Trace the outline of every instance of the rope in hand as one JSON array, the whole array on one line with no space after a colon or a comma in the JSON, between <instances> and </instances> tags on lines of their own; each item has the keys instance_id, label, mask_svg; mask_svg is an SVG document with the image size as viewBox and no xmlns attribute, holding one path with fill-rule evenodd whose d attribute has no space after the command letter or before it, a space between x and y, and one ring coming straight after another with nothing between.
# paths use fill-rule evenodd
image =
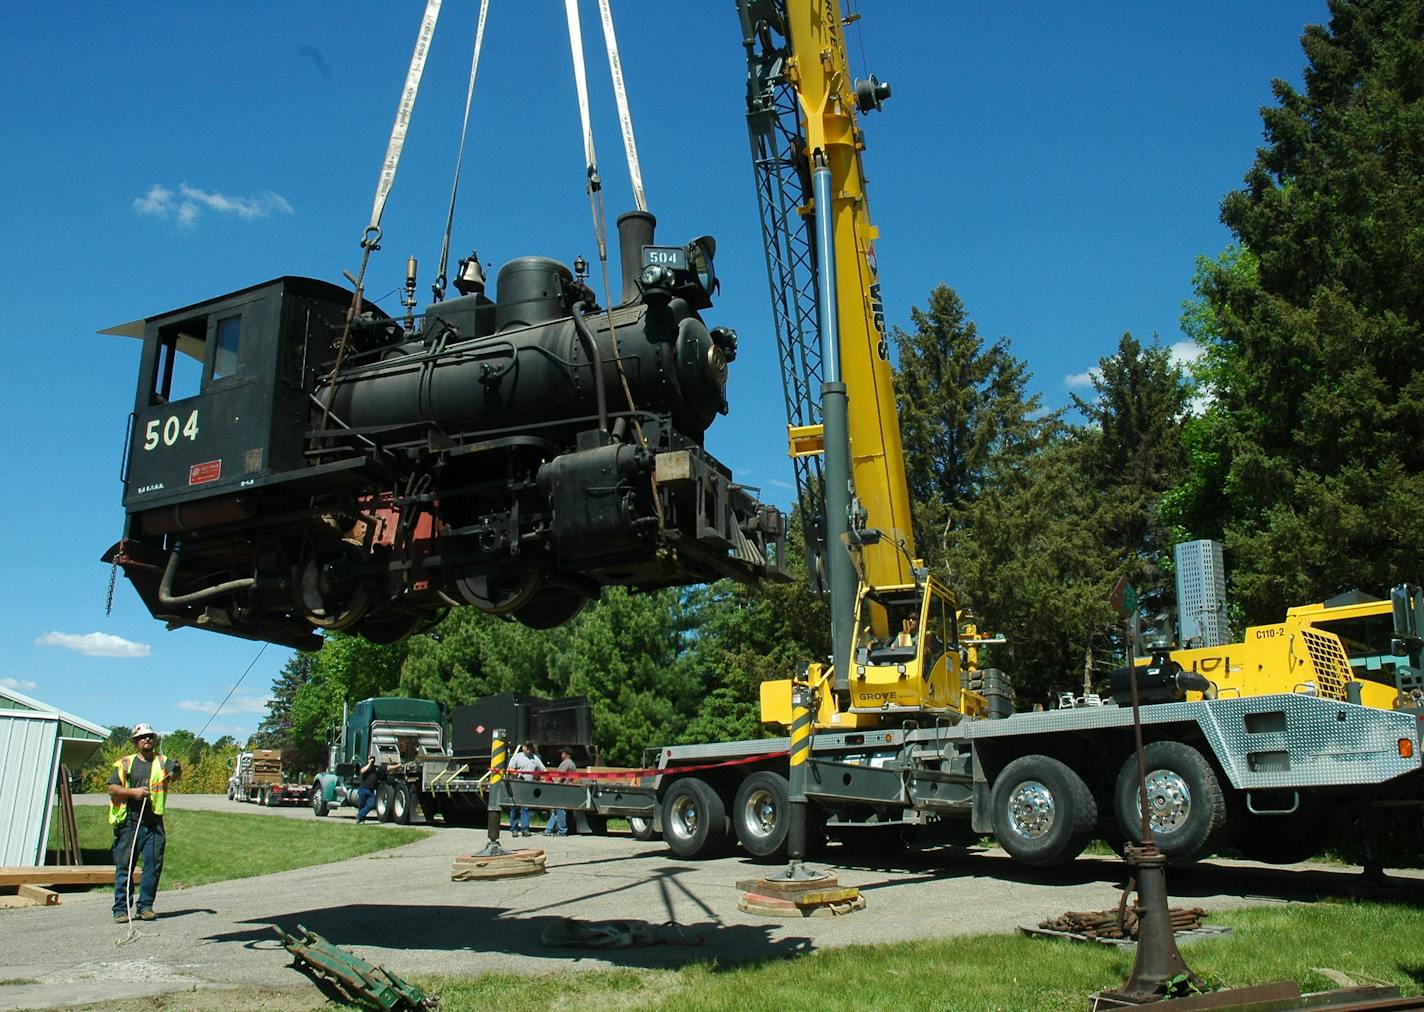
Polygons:
<instances>
[{"instance_id":1,"label":"rope in hand","mask_svg":"<svg viewBox=\"0 0 1424 1012\"><path fill-rule=\"evenodd\" d=\"M133 885L137 839L143 816L148 806L148 798L146 794L142 800L137 819L134 822L130 850L125 867L126 871L125 888L127 919L127 933L114 944L117 948L143 937L153 937L160 933L156 930L148 933L142 931L135 925L133 916L135 901Z\"/></svg>"}]
</instances>

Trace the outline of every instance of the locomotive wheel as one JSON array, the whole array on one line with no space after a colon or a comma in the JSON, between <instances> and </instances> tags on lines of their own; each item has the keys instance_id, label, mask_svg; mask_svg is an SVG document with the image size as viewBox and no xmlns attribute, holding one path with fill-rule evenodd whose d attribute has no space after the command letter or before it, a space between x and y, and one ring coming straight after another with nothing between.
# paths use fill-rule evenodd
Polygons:
<instances>
[{"instance_id":1,"label":"locomotive wheel","mask_svg":"<svg viewBox=\"0 0 1424 1012\"><path fill-rule=\"evenodd\" d=\"M397 643L407 638L418 630L421 624L421 616L390 610L382 610L378 609L365 617L355 625L354 631L372 643L384 645Z\"/></svg>"},{"instance_id":2,"label":"locomotive wheel","mask_svg":"<svg viewBox=\"0 0 1424 1012\"><path fill-rule=\"evenodd\" d=\"M538 595L528 604L515 611L512 616L522 624L533 629L552 629L569 621L581 611L588 599L580 594L564 591L547 591Z\"/></svg>"},{"instance_id":3,"label":"locomotive wheel","mask_svg":"<svg viewBox=\"0 0 1424 1012\"><path fill-rule=\"evenodd\" d=\"M471 568L455 580L455 586L462 599L480 610L493 614L509 614L529 604L541 588L544 576L543 567L536 566Z\"/></svg>"},{"instance_id":4,"label":"locomotive wheel","mask_svg":"<svg viewBox=\"0 0 1424 1012\"><path fill-rule=\"evenodd\" d=\"M346 630L359 621L370 609L374 596L372 581L357 573L357 567L367 561L365 551L355 542L343 540L323 547L311 556L302 567L298 583L299 603L307 620L315 627L332 630Z\"/></svg>"}]
</instances>

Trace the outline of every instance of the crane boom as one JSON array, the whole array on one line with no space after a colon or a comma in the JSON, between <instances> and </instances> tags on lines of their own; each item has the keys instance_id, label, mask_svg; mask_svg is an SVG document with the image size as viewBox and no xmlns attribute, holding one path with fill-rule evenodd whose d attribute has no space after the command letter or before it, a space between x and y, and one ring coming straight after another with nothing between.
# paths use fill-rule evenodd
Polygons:
<instances>
[{"instance_id":1,"label":"crane boom","mask_svg":"<svg viewBox=\"0 0 1424 1012\"><path fill-rule=\"evenodd\" d=\"M860 152L864 146L856 115L859 90L866 108L874 108L876 81L854 82L847 64L838 0L744 0L739 4L749 62L748 119L786 399L788 427L803 507L822 471L815 454L821 443L820 384L837 372L847 388L852 479L860 525L883 531L887 539L865 549L865 580L874 586L911 583L908 559L915 556L907 487L874 247L878 232L870 219ZM819 340L823 327L817 307L818 257L811 175L818 161L831 170L831 248L825 261L834 265L840 295L836 303L837 363L829 363Z\"/></svg>"},{"instance_id":2,"label":"crane boom","mask_svg":"<svg viewBox=\"0 0 1424 1012\"><path fill-rule=\"evenodd\" d=\"M914 719L927 712L950 719L982 712L985 704L961 679L969 656L960 650L958 613L953 596L916 558L908 489L874 244L879 235L869 216L858 114L879 109L890 88L873 77L855 81L848 66L839 0L738 0L748 65L748 122L786 400L790 451L795 464L804 522L811 528L819 515L823 532L806 531L812 556L820 550L831 609L833 670L811 665L829 684L815 719L824 725L869 726ZM763 718L780 724L789 721L790 683L763 683Z\"/></svg>"}]
</instances>

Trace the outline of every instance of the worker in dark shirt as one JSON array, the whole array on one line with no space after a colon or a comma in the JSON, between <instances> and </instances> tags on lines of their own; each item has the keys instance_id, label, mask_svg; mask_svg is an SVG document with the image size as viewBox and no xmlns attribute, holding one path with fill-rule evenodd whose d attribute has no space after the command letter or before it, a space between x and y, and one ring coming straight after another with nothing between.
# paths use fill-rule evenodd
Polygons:
<instances>
[{"instance_id":1,"label":"worker in dark shirt","mask_svg":"<svg viewBox=\"0 0 1424 1012\"><path fill-rule=\"evenodd\" d=\"M360 770L361 779L357 794L359 807L356 819L357 824L364 824L371 810L375 807L376 799L376 792L380 771L376 758L373 754Z\"/></svg>"},{"instance_id":2,"label":"worker in dark shirt","mask_svg":"<svg viewBox=\"0 0 1424 1012\"><path fill-rule=\"evenodd\" d=\"M156 751L157 735L149 724L140 723L134 728L133 739L137 752L117 760L109 778L108 791L110 798L109 821L114 830L115 895L112 913L117 923L131 921L134 908L132 882L137 865L142 861L142 873L137 900L137 913L142 920L154 920L157 916L153 909L162 871L166 841L164 817L169 786L181 777L181 764Z\"/></svg>"}]
</instances>

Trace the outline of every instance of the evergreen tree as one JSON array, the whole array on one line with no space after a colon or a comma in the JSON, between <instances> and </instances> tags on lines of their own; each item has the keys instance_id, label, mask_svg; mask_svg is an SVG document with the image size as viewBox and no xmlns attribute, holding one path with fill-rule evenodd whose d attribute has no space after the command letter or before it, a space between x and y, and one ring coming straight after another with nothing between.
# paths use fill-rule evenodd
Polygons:
<instances>
[{"instance_id":1,"label":"evergreen tree","mask_svg":"<svg viewBox=\"0 0 1424 1012\"><path fill-rule=\"evenodd\" d=\"M1029 374L1025 364L1011 354L1007 337L986 346L966 312L962 300L951 287L941 284L930 293L927 309L911 308L913 333L893 329L898 356L895 385L910 494L915 514L916 540L922 555L933 564L943 553L943 530L956 514L977 498L992 470L1010 461L1026 459L1045 444L1057 425L1057 414L1043 415L1039 396L1026 393Z\"/></svg>"},{"instance_id":2,"label":"evergreen tree","mask_svg":"<svg viewBox=\"0 0 1424 1012\"><path fill-rule=\"evenodd\" d=\"M1286 607L1356 586L1376 591L1424 567L1424 255L1424 22L1421 0L1332 0L1330 25L1308 27L1301 41L1308 60L1303 94L1280 80L1273 85L1278 105L1262 110L1266 140L1240 189L1224 199L1221 217L1239 240L1241 251L1223 261L1202 263L1197 290L1207 310L1198 312L1220 416L1198 445L1206 451L1194 465L1210 472L1227 508L1218 511L1225 535L1230 583L1251 621L1278 620ZM1212 518L1212 502L1185 492L1176 504L1201 521Z\"/></svg>"},{"instance_id":3,"label":"evergreen tree","mask_svg":"<svg viewBox=\"0 0 1424 1012\"><path fill-rule=\"evenodd\" d=\"M1177 540L1171 523L1163 517L1163 495L1184 480L1187 465L1182 429L1188 418L1192 388L1166 348L1155 342L1145 347L1129 333L1122 334L1115 354L1101 359L1091 381L1095 395L1091 400L1073 396L1074 403L1091 424L1084 434L1082 462L1099 501L1095 517L1105 570L1126 575L1138 592L1149 618L1170 609L1174 593L1172 545ZM1123 649L1115 632L1109 639L1113 653Z\"/></svg>"},{"instance_id":4,"label":"evergreen tree","mask_svg":"<svg viewBox=\"0 0 1424 1012\"><path fill-rule=\"evenodd\" d=\"M316 664L315 653L297 652L290 657L273 683L267 705L267 713L248 743L252 748L275 749L292 748L292 708L299 690L310 681Z\"/></svg>"}]
</instances>

